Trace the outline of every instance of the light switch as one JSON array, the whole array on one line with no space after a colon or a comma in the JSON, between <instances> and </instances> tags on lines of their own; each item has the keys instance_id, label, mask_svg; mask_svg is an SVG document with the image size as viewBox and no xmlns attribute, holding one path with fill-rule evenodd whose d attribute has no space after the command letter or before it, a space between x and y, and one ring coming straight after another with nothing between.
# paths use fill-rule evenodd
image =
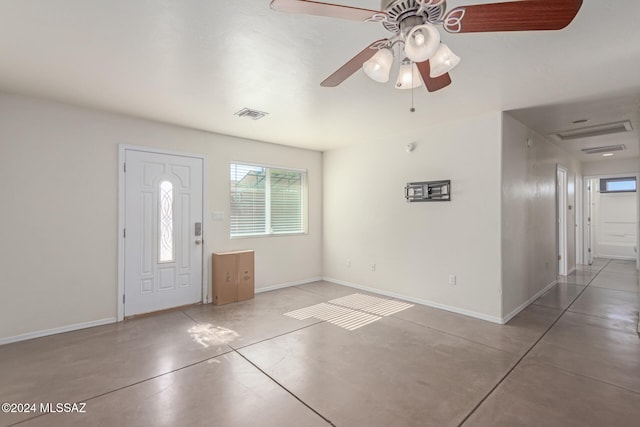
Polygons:
<instances>
[{"instance_id":1,"label":"light switch","mask_svg":"<svg viewBox=\"0 0 640 427\"><path fill-rule=\"evenodd\" d=\"M225 217L225 212L223 211L214 211L212 216L214 221L224 221Z\"/></svg>"}]
</instances>

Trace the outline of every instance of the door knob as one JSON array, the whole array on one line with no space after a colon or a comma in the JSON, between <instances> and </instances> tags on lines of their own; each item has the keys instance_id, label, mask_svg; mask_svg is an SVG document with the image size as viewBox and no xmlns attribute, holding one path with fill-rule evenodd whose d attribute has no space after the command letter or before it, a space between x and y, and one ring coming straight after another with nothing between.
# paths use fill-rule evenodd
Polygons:
<instances>
[{"instance_id":1,"label":"door knob","mask_svg":"<svg viewBox=\"0 0 640 427\"><path fill-rule=\"evenodd\" d=\"M202 240L200 239L196 239L195 242L196 245L200 245L202 242Z\"/></svg>"}]
</instances>

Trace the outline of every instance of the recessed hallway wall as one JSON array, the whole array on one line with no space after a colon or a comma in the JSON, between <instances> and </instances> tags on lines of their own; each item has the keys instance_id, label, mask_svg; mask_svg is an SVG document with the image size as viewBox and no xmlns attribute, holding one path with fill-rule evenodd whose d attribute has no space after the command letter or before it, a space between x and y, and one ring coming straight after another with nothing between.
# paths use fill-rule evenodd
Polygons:
<instances>
[{"instance_id":1,"label":"recessed hallway wall","mask_svg":"<svg viewBox=\"0 0 640 427\"><path fill-rule=\"evenodd\" d=\"M523 307L555 281L558 270L557 245L556 169L558 164L568 169L567 205L567 264L569 273L576 267L576 179L581 176L580 163L569 155L506 113L503 115L502 140L502 253L503 315L507 317Z\"/></svg>"}]
</instances>

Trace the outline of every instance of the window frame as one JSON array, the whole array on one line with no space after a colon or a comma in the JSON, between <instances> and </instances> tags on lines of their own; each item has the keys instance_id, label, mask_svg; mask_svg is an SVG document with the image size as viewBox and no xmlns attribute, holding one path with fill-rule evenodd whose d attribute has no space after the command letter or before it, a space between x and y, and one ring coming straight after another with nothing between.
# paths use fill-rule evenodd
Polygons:
<instances>
[{"instance_id":1,"label":"window frame","mask_svg":"<svg viewBox=\"0 0 640 427\"><path fill-rule=\"evenodd\" d=\"M229 238L233 240L237 239L258 238L278 237L283 236L299 236L308 234L308 201L309 197L308 193L309 189L308 182L308 170L305 169L241 161L230 161L227 171L229 179L229 200L230 204L229 225ZM252 234L233 235L231 224L233 216L232 211L233 211L231 173L231 169L234 165L261 168L265 169L265 232ZM273 233L271 229L271 170L275 170L300 173L301 179L301 217L302 231Z\"/></svg>"},{"instance_id":2,"label":"window frame","mask_svg":"<svg viewBox=\"0 0 640 427\"><path fill-rule=\"evenodd\" d=\"M637 192L637 176L627 176L624 177L600 178L599 186L600 184L600 193L610 194L615 193L630 193ZM607 184L611 182L625 182L627 181L631 181L635 182L635 189L631 190L607 190Z\"/></svg>"}]
</instances>

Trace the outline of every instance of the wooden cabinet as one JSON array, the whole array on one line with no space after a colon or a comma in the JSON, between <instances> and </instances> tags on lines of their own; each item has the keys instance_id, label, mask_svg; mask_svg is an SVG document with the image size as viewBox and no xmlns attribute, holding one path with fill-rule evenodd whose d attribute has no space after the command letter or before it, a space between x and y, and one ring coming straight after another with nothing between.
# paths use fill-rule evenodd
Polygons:
<instances>
[{"instance_id":1,"label":"wooden cabinet","mask_svg":"<svg viewBox=\"0 0 640 427\"><path fill-rule=\"evenodd\" d=\"M218 305L222 305L253 298L255 291L254 268L254 251L238 251L236 252L214 253L212 262L213 270L213 304Z\"/></svg>"}]
</instances>

